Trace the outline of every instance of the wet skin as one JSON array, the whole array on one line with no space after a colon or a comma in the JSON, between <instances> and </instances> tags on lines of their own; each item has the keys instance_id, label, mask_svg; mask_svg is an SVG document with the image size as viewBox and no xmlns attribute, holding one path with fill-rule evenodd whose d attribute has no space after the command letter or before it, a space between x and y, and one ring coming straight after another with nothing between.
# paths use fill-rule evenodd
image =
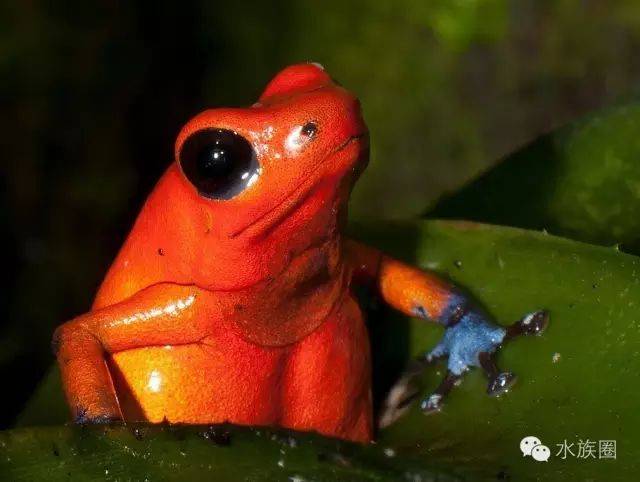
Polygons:
<instances>
[{"instance_id":1,"label":"wet skin","mask_svg":"<svg viewBox=\"0 0 640 482\"><path fill-rule=\"evenodd\" d=\"M497 369L490 356L512 335L541 333L548 319L541 311L505 329L492 323L450 284L434 275L389 258L377 250L346 238L342 233L350 190L368 161L368 135L356 97L332 81L320 66L302 63L283 70L268 85L257 103L250 107L205 110L187 123L176 139L175 158L150 195L99 290L91 311L66 323L56 330L53 344L61 370L67 399L75 420L80 423L119 420L182 423L228 422L252 425L276 425L359 441L371 441L373 430L369 342L361 311L351 291L355 283L371 284L386 302L403 313L437 322L447 327L442 341L401 379L387 400L383 423L396 419L415 396L410 380L425 364L448 357L448 373L439 389L421 404L426 411L439 411L443 398L469 366L480 366L488 373L490 394L501 394L516 378Z\"/></svg>"}]
</instances>

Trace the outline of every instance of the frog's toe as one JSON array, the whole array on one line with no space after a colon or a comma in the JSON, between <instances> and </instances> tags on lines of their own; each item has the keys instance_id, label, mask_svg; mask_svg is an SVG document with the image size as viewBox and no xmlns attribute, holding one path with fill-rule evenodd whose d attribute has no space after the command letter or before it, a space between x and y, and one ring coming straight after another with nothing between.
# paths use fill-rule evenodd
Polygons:
<instances>
[{"instance_id":1,"label":"frog's toe","mask_svg":"<svg viewBox=\"0 0 640 482\"><path fill-rule=\"evenodd\" d=\"M528 335L539 335L543 333L546 329L548 325L549 321L549 313L545 310L540 310L529 314L524 317L521 322L525 327L525 333Z\"/></svg>"},{"instance_id":2,"label":"frog's toe","mask_svg":"<svg viewBox=\"0 0 640 482\"><path fill-rule=\"evenodd\" d=\"M499 370L491 353L483 352L479 354L478 359L479 364L486 374L489 381L487 388L487 394L491 396L498 396L508 391L516 381L516 377L513 373Z\"/></svg>"},{"instance_id":3,"label":"frog's toe","mask_svg":"<svg viewBox=\"0 0 640 482\"><path fill-rule=\"evenodd\" d=\"M85 414L78 414L74 419L74 423L80 425L103 424L110 424L115 423L122 422L122 420L118 418L111 417L107 415L89 416Z\"/></svg>"},{"instance_id":4,"label":"frog's toe","mask_svg":"<svg viewBox=\"0 0 640 482\"><path fill-rule=\"evenodd\" d=\"M489 381L487 388L487 394L491 396L498 396L508 391L515 383L517 379L516 375L510 372L501 372Z\"/></svg>"},{"instance_id":5,"label":"frog's toe","mask_svg":"<svg viewBox=\"0 0 640 482\"><path fill-rule=\"evenodd\" d=\"M446 375L434 392L423 400L420 405L423 412L427 414L438 412L442 409L444 399L454 386L458 385L462 378L462 374L456 374L448 370Z\"/></svg>"},{"instance_id":6,"label":"frog's toe","mask_svg":"<svg viewBox=\"0 0 640 482\"><path fill-rule=\"evenodd\" d=\"M520 320L513 324L507 327L506 337L509 339L521 335L540 335L545 331L549 323L549 313L545 310L540 310L533 312L526 315Z\"/></svg>"},{"instance_id":7,"label":"frog's toe","mask_svg":"<svg viewBox=\"0 0 640 482\"><path fill-rule=\"evenodd\" d=\"M439 342L431 351L427 352L421 357L417 360L425 364L431 364L436 362L447 357L449 354L447 346L443 342Z\"/></svg>"},{"instance_id":8,"label":"frog's toe","mask_svg":"<svg viewBox=\"0 0 640 482\"><path fill-rule=\"evenodd\" d=\"M433 413L438 412L442 409L442 405L443 395L438 393L433 393L422 401L420 406L422 410L425 414L429 414Z\"/></svg>"}]
</instances>

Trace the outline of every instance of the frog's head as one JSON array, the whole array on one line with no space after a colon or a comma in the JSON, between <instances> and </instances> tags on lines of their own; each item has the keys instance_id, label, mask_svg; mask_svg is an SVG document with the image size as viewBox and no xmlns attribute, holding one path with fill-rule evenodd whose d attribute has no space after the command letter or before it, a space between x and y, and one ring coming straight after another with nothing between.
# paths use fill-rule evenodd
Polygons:
<instances>
[{"instance_id":1,"label":"frog's head","mask_svg":"<svg viewBox=\"0 0 640 482\"><path fill-rule=\"evenodd\" d=\"M280 72L267 86L258 102L247 108L221 108L204 111L189 121L178 135L175 148L176 161L163 182L171 184L171 202L179 203L183 219L174 221L185 225L180 228L188 238L182 243L203 254L196 268L203 273L198 278L215 278L218 285L229 287L233 284L249 284L272 274L296 252L333 235L339 228L353 184L368 161L368 136L357 98L333 81L320 65L309 63L291 66ZM221 282L221 264L233 258L234 279ZM240 273L243 260L250 262L249 273Z\"/></svg>"},{"instance_id":2,"label":"frog's head","mask_svg":"<svg viewBox=\"0 0 640 482\"><path fill-rule=\"evenodd\" d=\"M230 238L263 236L285 225L298 225L308 219L313 207L321 209L331 203L333 197L345 194L334 189L346 177L353 181L353 173L360 171L366 159L366 130L356 98L334 82L318 64L301 64L286 68L269 83L259 101L249 108L215 109L205 111L188 122L182 130L176 142L176 157L185 182L208 206L218 230Z\"/></svg>"}]
</instances>

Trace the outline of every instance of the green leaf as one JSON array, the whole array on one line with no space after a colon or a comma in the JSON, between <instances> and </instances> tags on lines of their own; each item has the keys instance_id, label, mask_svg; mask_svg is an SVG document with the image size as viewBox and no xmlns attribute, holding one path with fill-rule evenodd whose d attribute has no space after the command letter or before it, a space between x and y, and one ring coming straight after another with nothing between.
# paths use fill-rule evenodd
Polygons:
<instances>
[{"instance_id":1,"label":"green leaf","mask_svg":"<svg viewBox=\"0 0 640 482\"><path fill-rule=\"evenodd\" d=\"M483 175L460 191L442 200L427 214L431 217L463 219L535 229L546 229L551 233L605 245L621 244L630 252L640 253L640 176L640 102L635 101L597 113L543 137L507 158L496 168Z\"/></svg>"},{"instance_id":2,"label":"green leaf","mask_svg":"<svg viewBox=\"0 0 640 482\"><path fill-rule=\"evenodd\" d=\"M21 429L0 433L0 474L2 480L21 481L43 480L168 481L310 481L366 481L431 480L452 481L461 479L441 470L428 469L423 461L385 456L381 447L351 444L310 434L227 426L205 427L149 426L131 424L127 426L52 427L35 429Z\"/></svg>"},{"instance_id":3,"label":"green leaf","mask_svg":"<svg viewBox=\"0 0 640 482\"><path fill-rule=\"evenodd\" d=\"M455 388L441 413L425 417L416 406L396 424L380 432L375 446L360 447L317 437L301 437L300 452L287 449L286 471L277 465L278 452L265 437L241 430L230 447L219 447L192 436L176 441L167 429L153 429L148 442L139 441L120 428L101 433L99 429L41 428L12 430L0 436L0 473L10 473L9 480L30 480L46 474L49 480L58 480L71 471L76 481L101 476L105 469L121 478L149 474L149 480L177 477L176 473L197 480L219 474L219 480L283 480L297 474L307 480L408 480L422 469L424 481L430 472L441 471L467 479L510 477L516 480L611 480L624 479L640 468L637 455L640 395L635 388L640 382L640 315L640 259L614 249L590 245L536 232L468 223L432 221L418 223L354 228L362 239L416 265L437 271L467 289L504 325L537 308L547 308L551 316L550 326L542 336L517 339L503 346L497 359L499 367L516 373L519 381L507 395L496 399L485 395L486 381L480 370L469 371L460 387ZM374 358L374 377L378 399L402 368L407 359L433 346L443 332L440 327L417 320L409 320L381 308L375 309L370 320ZM548 463L538 463L520 453L519 441L529 435L538 436L553 452ZM579 440L596 442L596 460L569 456L565 461L554 455L565 439L577 454ZM434 389L445 372L442 365L425 371L422 381L425 394ZM617 460L597 459L598 440L617 440ZM58 444L60 457L51 454L53 443Z\"/></svg>"},{"instance_id":4,"label":"green leaf","mask_svg":"<svg viewBox=\"0 0 640 482\"><path fill-rule=\"evenodd\" d=\"M509 475L514 479L571 480L623 479L640 468L637 451L640 441L640 395L636 388L640 382L640 259L614 249L590 245L536 232L461 222L430 221L417 224L380 227L367 233L367 241L422 267L436 270L470 291L500 323L509 324L534 309L545 308L550 312L550 324L543 336L521 338L507 343L499 352L497 362L502 369L512 371L519 377L516 386L502 398L491 398L485 394L486 379L479 369L467 374L461 386L455 388L441 413L426 417L415 408L395 425L380 434L379 443L392 445L401 453L420 453L428 460L451 466L473 468L488 476ZM387 316L375 329L378 351L392 361L377 360L378 365L393 362L398 343L403 341L413 356L433 346L441 335L441 329L413 320L406 324L396 324ZM562 460L555 455L565 438L576 454L578 439L595 441L613 439L617 441L617 460L610 460L569 458ZM551 448L552 458L546 463L538 463L520 453L518 442L527 435L536 436ZM434 389L444 374L441 368L425 372L423 383L427 393ZM387 356L383 347L393 347Z\"/></svg>"}]
</instances>

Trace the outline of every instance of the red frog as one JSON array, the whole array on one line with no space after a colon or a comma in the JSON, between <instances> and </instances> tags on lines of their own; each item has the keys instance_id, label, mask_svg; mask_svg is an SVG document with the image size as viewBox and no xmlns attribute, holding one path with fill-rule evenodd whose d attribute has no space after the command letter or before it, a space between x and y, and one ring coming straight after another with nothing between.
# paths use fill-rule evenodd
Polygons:
<instances>
[{"instance_id":1,"label":"red frog","mask_svg":"<svg viewBox=\"0 0 640 482\"><path fill-rule=\"evenodd\" d=\"M173 161L145 203L129 235L102 283L90 312L63 324L55 333L53 344L61 370L66 396L76 422L141 421L198 424L225 422L249 425L279 426L312 431L354 441L370 441L373 435L370 348L362 313L351 290L354 283L370 283L388 304L406 314L439 322L446 327L442 342L421 358L422 364L448 357L448 373L438 389L421 403L425 412L440 410L443 397L470 366L481 366L489 373L489 393L500 394L515 381L512 373L498 371L491 356L510 336L542 332L547 320L545 312L535 312L507 328L493 324L449 283L431 274L390 258L376 250L343 236L350 190L368 162L368 134L357 98L333 81L320 65L309 63L287 67L270 82L257 103L247 108L208 109L187 122L177 137ZM388 402L391 409L403 407L409 394L395 389Z\"/></svg>"}]
</instances>

